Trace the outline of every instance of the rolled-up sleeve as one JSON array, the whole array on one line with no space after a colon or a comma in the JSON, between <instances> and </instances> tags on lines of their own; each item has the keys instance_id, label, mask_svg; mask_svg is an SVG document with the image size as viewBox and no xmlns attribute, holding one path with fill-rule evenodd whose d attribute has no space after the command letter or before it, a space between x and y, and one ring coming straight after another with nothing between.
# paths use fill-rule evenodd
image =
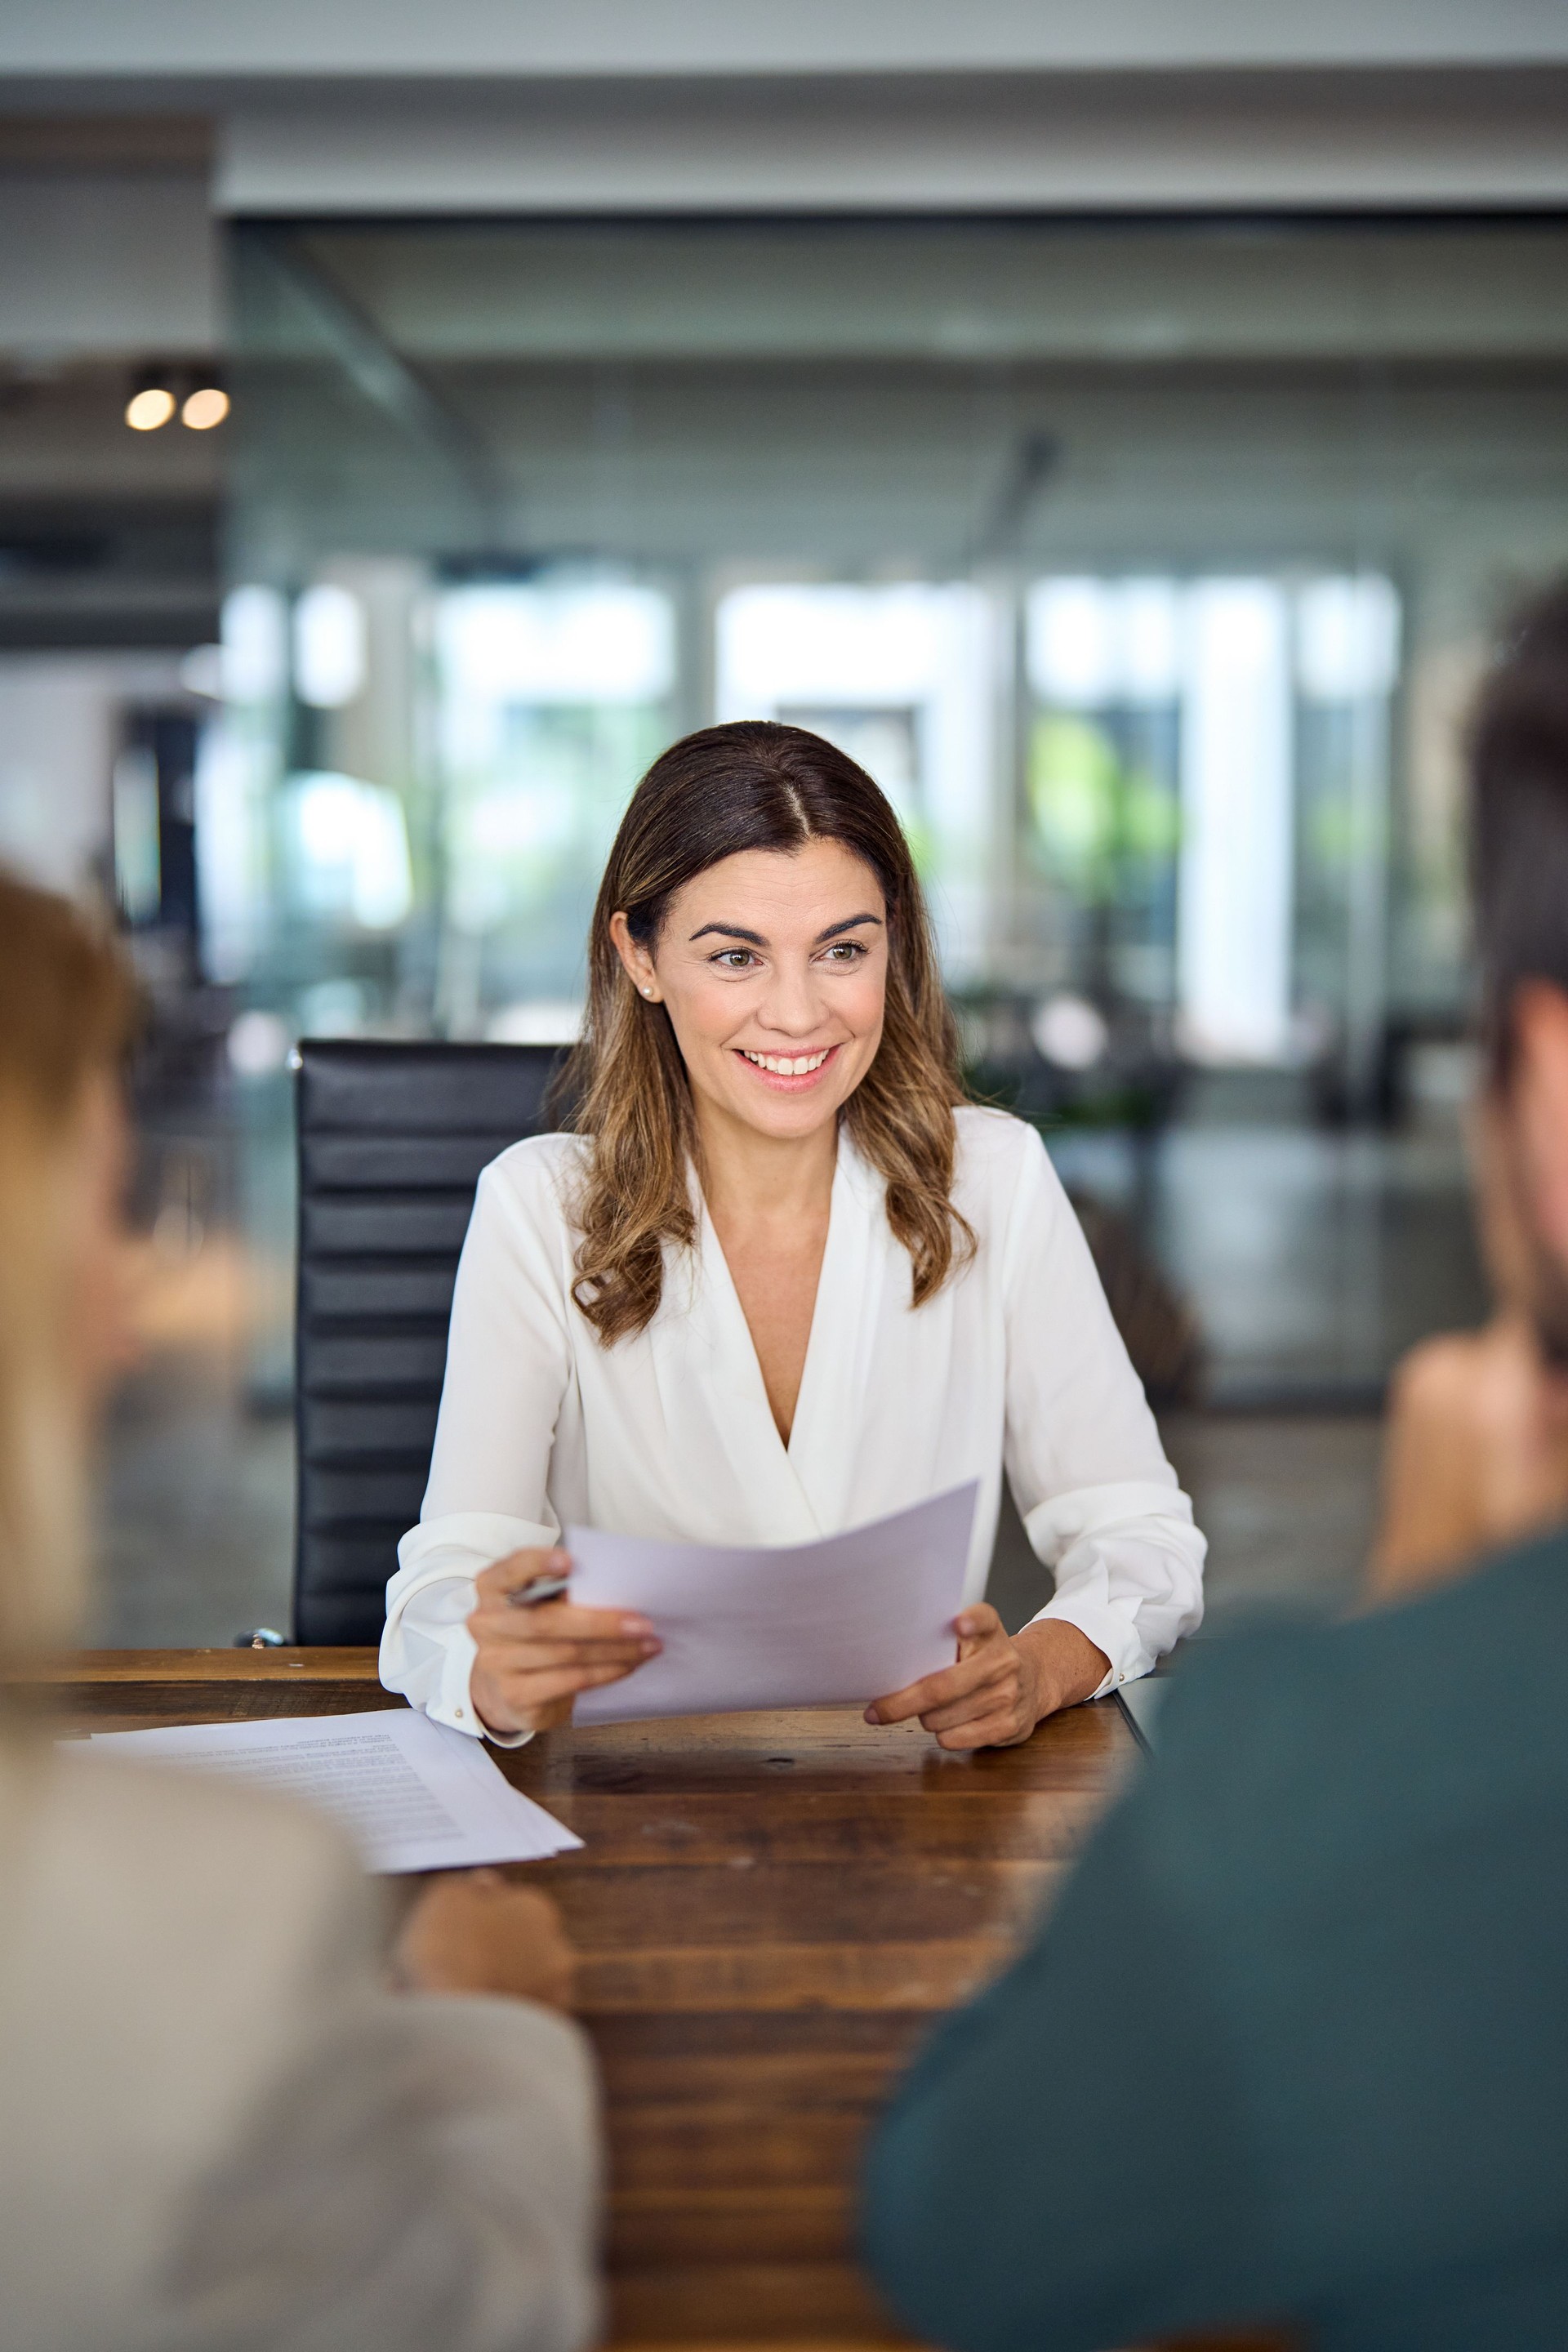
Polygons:
<instances>
[{"instance_id":1,"label":"rolled-up sleeve","mask_svg":"<svg viewBox=\"0 0 1568 2352\"><path fill-rule=\"evenodd\" d=\"M437 1720L475 1738L484 1734L468 1693L475 1646L466 1629L479 1570L519 1549L552 1546L561 1535L547 1493L552 1448L571 1366L562 1276L550 1253L558 1219L533 1219L513 1173L502 1160L482 1172L458 1272L438 1423L420 1521L399 1543L399 1570L390 1581L380 1658L381 1681ZM529 1172L534 1185L552 1182L552 1171L542 1164Z\"/></svg>"},{"instance_id":2,"label":"rolled-up sleeve","mask_svg":"<svg viewBox=\"0 0 1568 2352\"><path fill-rule=\"evenodd\" d=\"M1154 1420L1112 1318L1082 1230L1039 1139L1029 1135L1003 1244L1006 1351L1005 1461L1009 1481L1033 1549L1056 1576L1056 1594L1037 1616L1076 1624L1110 1662L1099 1694L1142 1675L1202 1621L1205 1540L1163 1449Z\"/></svg>"}]
</instances>

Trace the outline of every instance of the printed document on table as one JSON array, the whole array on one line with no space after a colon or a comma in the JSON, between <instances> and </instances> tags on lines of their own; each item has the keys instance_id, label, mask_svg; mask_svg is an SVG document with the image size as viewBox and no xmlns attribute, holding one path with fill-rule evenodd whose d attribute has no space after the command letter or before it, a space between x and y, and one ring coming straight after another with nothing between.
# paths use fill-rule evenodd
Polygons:
<instances>
[{"instance_id":1,"label":"printed document on table","mask_svg":"<svg viewBox=\"0 0 1568 2352\"><path fill-rule=\"evenodd\" d=\"M796 1706L867 1703L954 1662L953 1618L961 1607L978 1486L972 1482L897 1515L815 1543L789 1548L707 1548L571 1528L563 1538L572 1557L571 1600L586 1607L635 1609L651 1618L664 1651L623 1681L578 1695L573 1718L579 1724Z\"/></svg>"},{"instance_id":2,"label":"printed document on table","mask_svg":"<svg viewBox=\"0 0 1568 2352\"><path fill-rule=\"evenodd\" d=\"M310 1802L334 1821L355 1843L368 1871L393 1874L542 1859L581 1845L581 1840L509 1783L479 1743L405 1707L359 1713L184 1726L93 1736L90 1748L224 1775Z\"/></svg>"}]
</instances>

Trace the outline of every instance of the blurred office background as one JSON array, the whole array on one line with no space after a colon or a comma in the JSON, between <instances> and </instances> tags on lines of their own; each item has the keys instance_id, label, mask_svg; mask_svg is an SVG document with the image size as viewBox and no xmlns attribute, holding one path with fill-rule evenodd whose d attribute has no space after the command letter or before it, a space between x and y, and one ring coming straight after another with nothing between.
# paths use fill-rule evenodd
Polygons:
<instances>
[{"instance_id":1,"label":"blurred office background","mask_svg":"<svg viewBox=\"0 0 1568 2352\"><path fill-rule=\"evenodd\" d=\"M1155 32L1123 8L1089 33L1061 10L850 7L765 30L694 5L502 26L474 0L425 28L340 1L252 27L75 2L0 29L0 856L44 881L117 905L156 1011L139 1080L151 1347L111 1437L101 1639L212 1642L287 1616L291 1519L289 1048L305 1034L563 1040L574 1032L591 892L630 785L672 736L721 717L777 715L842 742L896 801L930 886L974 1083L1037 1121L1155 1346L1169 1443L1214 1538L1215 1599L1347 1593L1365 1547L1384 1381L1414 1339L1483 1311L1460 1129L1471 1074L1460 801L1462 712L1509 603L1568 561L1568 21L1543 6L1321 9L1310 26L1190 4Z\"/></svg>"}]
</instances>

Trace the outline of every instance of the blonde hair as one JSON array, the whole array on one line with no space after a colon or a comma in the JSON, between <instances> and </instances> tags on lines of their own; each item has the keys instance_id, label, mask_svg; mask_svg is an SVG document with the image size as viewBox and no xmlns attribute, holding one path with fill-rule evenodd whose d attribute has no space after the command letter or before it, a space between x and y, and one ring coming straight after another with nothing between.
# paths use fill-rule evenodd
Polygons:
<instances>
[{"instance_id":1,"label":"blonde hair","mask_svg":"<svg viewBox=\"0 0 1568 2352\"><path fill-rule=\"evenodd\" d=\"M973 1250L973 1234L951 1200L956 1141L952 1110L967 1098L959 1069L955 1026L940 982L931 925L907 843L893 809L869 776L836 746L801 728L752 720L708 729L685 738L661 755L637 786L615 839L599 893L588 948L588 999L583 1035L563 1076L566 1123L589 1139L588 1170L574 1213L579 1233L574 1297L605 1345L647 1328L661 1300L665 1244L692 1244L696 1233L688 1177L698 1142L689 1082L667 1013L641 997L626 975L610 937L611 916L624 910L633 939L652 950L672 896L701 871L733 855L753 850L795 853L814 839L838 841L875 874L888 911L889 957L883 1037L875 1060L840 1114L847 1132L885 1181L888 1224L910 1258L912 1303L921 1305Z\"/></svg>"},{"instance_id":2,"label":"blonde hair","mask_svg":"<svg viewBox=\"0 0 1568 2352\"><path fill-rule=\"evenodd\" d=\"M84 1433L68 1361L70 1156L79 1146L89 1081L114 1066L130 1035L136 996L117 952L67 903L0 873L0 1656L14 1656L71 1633L80 1608L87 1562Z\"/></svg>"}]
</instances>

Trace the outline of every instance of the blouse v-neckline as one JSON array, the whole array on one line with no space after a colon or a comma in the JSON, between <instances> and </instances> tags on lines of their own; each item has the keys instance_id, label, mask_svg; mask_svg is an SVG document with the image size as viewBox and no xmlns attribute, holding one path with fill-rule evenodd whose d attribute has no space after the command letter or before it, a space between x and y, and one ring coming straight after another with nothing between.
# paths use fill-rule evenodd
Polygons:
<instances>
[{"instance_id":1,"label":"blouse v-neckline","mask_svg":"<svg viewBox=\"0 0 1568 2352\"><path fill-rule=\"evenodd\" d=\"M731 1425L743 1454L769 1456L775 1469L786 1472L809 1517L811 1534L826 1526L853 1457L856 1402L857 1328L866 1328L863 1307L868 1285L879 1286L880 1270L873 1226L884 1223L879 1182L841 1132L836 1161L828 1220L806 1350L787 1444L773 1414L754 1340L719 1236L700 1188L700 1287L714 1322L721 1357L736 1376L712 1402Z\"/></svg>"}]
</instances>

